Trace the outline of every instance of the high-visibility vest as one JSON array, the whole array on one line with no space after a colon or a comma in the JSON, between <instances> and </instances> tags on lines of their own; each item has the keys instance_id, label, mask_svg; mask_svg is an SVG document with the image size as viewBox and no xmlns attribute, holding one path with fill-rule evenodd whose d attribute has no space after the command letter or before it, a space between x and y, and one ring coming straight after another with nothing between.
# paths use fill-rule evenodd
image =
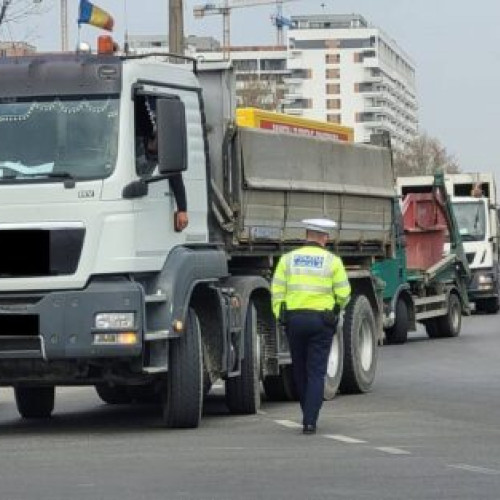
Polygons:
<instances>
[{"instance_id":1,"label":"high-visibility vest","mask_svg":"<svg viewBox=\"0 0 500 500\"><path fill-rule=\"evenodd\" d=\"M285 303L287 311L298 310L307 310L330 311L337 305L342 308L346 306L350 297L351 289L345 269L341 259L322 247L313 245L308 245L288 253L281 257L274 274L271 287L273 314L279 318L281 304Z\"/></svg>"}]
</instances>

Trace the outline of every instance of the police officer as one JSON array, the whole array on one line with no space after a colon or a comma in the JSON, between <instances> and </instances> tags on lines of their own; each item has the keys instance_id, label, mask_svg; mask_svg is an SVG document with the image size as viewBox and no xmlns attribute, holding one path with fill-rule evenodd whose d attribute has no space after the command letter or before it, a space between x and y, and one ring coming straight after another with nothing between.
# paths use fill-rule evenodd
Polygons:
<instances>
[{"instance_id":1,"label":"police officer","mask_svg":"<svg viewBox=\"0 0 500 500\"><path fill-rule=\"evenodd\" d=\"M319 413L323 400L325 375L333 338L338 322L339 313L348 304L351 288L341 259L326 249L329 233L336 225L333 221L326 219L311 219L303 221L306 228L306 242L304 246L282 256L276 268L271 287L273 314L284 322L292 359L294 379L303 415L303 434L314 434Z\"/></svg>"}]
</instances>

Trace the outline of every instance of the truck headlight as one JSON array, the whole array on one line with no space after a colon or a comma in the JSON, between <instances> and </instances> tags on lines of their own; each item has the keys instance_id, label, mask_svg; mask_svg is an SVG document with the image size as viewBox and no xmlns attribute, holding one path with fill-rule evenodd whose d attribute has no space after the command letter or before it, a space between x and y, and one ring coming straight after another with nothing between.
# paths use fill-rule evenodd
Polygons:
<instances>
[{"instance_id":1,"label":"truck headlight","mask_svg":"<svg viewBox=\"0 0 500 500\"><path fill-rule=\"evenodd\" d=\"M493 283L493 278L491 275L487 275L483 274L478 276L478 283L482 285L491 284Z\"/></svg>"},{"instance_id":2,"label":"truck headlight","mask_svg":"<svg viewBox=\"0 0 500 500\"><path fill-rule=\"evenodd\" d=\"M100 313L96 314L94 327L99 330L129 330L135 328L135 313L131 312L127 312L115 313L110 312L106 313Z\"/></svg>"},{"instance_id":3,"label":"truck headlight","mask_svg":"<svg viewBox=\"0 0 500 500\"><path fill-rule=\"evenodd\" d=\"M135 332L122 332L118 333L114 332L110 332L108 333L94 333L94 339L93 343L99 345L132 345L137 344L138 340L138 334Z\"/></svg>"}]
</instances>

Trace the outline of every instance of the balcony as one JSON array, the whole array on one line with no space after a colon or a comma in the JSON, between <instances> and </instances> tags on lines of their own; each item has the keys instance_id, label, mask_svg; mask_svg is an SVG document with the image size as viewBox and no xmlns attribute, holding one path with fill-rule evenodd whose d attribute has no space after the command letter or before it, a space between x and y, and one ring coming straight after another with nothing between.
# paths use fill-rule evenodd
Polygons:
<instances>
[{"instance_id":1,"label":"balcony","mask_svg":"<svg viewBox=\"0 0 500 500\"><path fill-rule=\"evenodd\" d=\"M289 107L285 105L283 110L285 114L296 116L302 116L304 113L304 109L302 108L295 108Z\"/></svg>"},{"instance_id":2,"label":"balcony","mask_svg":"<svg viewBox=\"0 0 500 500\"><path fill-rule=\"evenodd\" d=\"M298 92L299 91L288 91L290 92L285 92L285 96L284 96L286 100L291 102L299 100L303 98L303 94Z\"/></svg>"}]
</instances>

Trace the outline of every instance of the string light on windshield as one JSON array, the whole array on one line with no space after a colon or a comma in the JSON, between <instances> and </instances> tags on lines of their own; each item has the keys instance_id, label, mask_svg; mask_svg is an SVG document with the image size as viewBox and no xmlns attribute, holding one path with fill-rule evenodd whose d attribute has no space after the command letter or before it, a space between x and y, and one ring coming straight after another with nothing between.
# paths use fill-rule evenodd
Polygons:
<instances>
[{"instance_id":1,"label":"string light on windshield","mask_svg":"<svg viewBox=\"0 0 500 500\"><path fill-rule=\"evenodd\" d=\"M82 101L76 106L65 106L61 101L56 100L52 103L46 103L32 102L27 112L21 115L0 115L0 122L19 122L28 120L34 111L51 112L59 112L70 115L80 113L85 111L90 113L101 114L108 110L111 102L109 99L102 105L93 105L88 101ZM117 116L117 111L113 109L107 114L108 118L112 118Z\"/></svg>"}]
</instances>

